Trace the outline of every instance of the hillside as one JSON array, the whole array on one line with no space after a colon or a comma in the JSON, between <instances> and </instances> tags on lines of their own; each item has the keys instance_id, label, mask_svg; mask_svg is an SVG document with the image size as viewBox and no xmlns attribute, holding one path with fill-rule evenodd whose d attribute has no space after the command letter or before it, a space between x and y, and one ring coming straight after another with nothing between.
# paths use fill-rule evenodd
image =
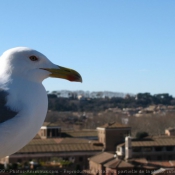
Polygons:
<instances>
[{"instance_id":1,"label":"hillside","mask_svg":"<svg viewBox=\"0 0 175 175\"><path fill-rule=\"evenodd\" d=\"M66 111L81 112L88 111L88 112L92 111L96 112L103 111L109 108L113 108L117 107L121 109L125 108L129 108L146 107L152 105L161 105L159 104L166 105L175 105L175 99L170 95L166 93L162 94L151 95L150 93L140 93L134 96L126 95L124 98L120 97L114 97L110 98L106 96L107 97L101 98L90 98L82 96L82 97L78 99L78 97L74 95L67 98L59 97L58 95L54 94L48 94L49 104L48 109L54 111Z\"/></svg>"},{"instance_id":2,"label":"hillside","mask_svg":"<svg viewBox=\"0 0 175 175\"><path fill-rule=\"evenodd\" d=\"M146 132L150 134L163 134L166 128L175 126L175 99L171 95L167 94L163 94L151 95L148 93L140 93L135 96L126 95L125 98L118 97L108 98L83 98L79 99L74 96L68 98L58 97L54 94L48 94L49 104L49 108L47 116L45 121L57 123L64 130L94 129L97 127L110 122L116 121L121 123L130 125L132 128L132 135L135 136L137 132L141 131Z\"/></svg>"}]
</instances>

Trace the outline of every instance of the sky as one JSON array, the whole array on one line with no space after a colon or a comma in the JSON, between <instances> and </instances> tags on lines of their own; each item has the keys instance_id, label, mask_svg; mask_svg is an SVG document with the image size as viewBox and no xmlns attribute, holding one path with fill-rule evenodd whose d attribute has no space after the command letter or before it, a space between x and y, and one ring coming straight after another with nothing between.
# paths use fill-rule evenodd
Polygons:
<instances>
[{"instance_id":1,"label":"sky","mask_svg":"<svg viewBox=\"0 0 175 175\"><path fill-rule=\"evenodd\" d=\"M10 0L0 1L0 55L6 50L14 47L23 46L29 47L37 50L45 55L54 63L59 65L77 70L82 75L83 83L70 82L62 79L54 79L50 78L45 80L43 83L47 91L60 90L73 90L96 91L110 91L128 93L140 93L148 92L152 94L164 93L168 93L175 96L175 0L133 0L71 0L18 0L12 1Z\"/></svg>"}]
</instances>

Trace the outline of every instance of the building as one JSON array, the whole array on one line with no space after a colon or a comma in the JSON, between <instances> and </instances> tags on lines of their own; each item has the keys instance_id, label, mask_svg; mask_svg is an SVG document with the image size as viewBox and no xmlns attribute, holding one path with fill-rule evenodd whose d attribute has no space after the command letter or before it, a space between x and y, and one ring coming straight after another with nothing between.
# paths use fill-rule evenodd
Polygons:
<instances>
[{"instance_id":1,"label":"building","mask_svg":"<svg viewBox=\"0 0 175 175\"><path fill-rule=\"evenodd\" d=\"M98 136L99 142L103 144L104 146L104 151L111 151L115 152L116 148L117 145L124 142L126 136L132 135L131 134L131 127L115 122L111 123L108 123L100 127L97 127Z\"/></svg>"},{"instance_id":2,"label":"building","mask_svg":"<svg viewBox=\"0 0 175 175\"><path fill-rule=\"evenodd\" d=\"M139 140L137 139L133 139L129 136L125 137L125 142L121 143L116 146L115 153L107 151L93 156L89 158L89 169L84 172L92 175L100 175L104 174L109 175L126 174L124 175L137 174L159 174L160 172L168 173L168 169L174 170L170 172L170 174L174 173L175 165L175 141L174 128L170 128L165 131L166 135L156 136L150 136ZM112 145L110 141L103 144L111 144L111 149L115 142L114 140L112 143ZM106 138L105 131L102 137ZM118 134L114 134L117 135L116 140L118 139ZM160 171L154 171L159 169ZM122 131L118 131L119 133ZM113 135L113 139L115 138Z\"/></svg>"},{"instance_id":3,"label":"building","mask_svg":"<svg viewBox=\"0 0 175 175\"><path fill-rule=\"evenodd\" d=\"M90 174L98 174L100 171L103 175L104 174L105 170L104 164L113 159L114 158L114 154L106 152L105 152L98 154L89 158L88 161L89 159L89 165L91 172Z\"/></svg>"},{"instance_id":4,"label":"building","mask_svg":"<svg viewBox=\"0 0 175 175\"><path fill-rule=\"evenodd\" d=\"M44 123L44 124L36 137L28 144L16 153L8 157L1 159L1 163L27 162L33 160L39 163L45 163L45 165L53 165L60 166L59 161L69 161L72 165L72 170L78 169L83 170L86 174L99 175L104 174L109 175L126 174L145 174L158 173L161 171L154 171L161 169L167 170L167 168L175 168L175 136L172 132L173 128L170 128L165 131L166 135L156 136L151 136L141 139L133 139L131 136L131 127L114 122L112 123L108 123L94 130L70 131L62 131L61 128L50 123Z\"/></svg>"},{"instance_id":5,"label":"building","mask_svg":"<svg viewBox=\"0 0 175 175\"><path fill-rule=\"evenodd\" d=\"M171 135L175 136L175 128L169 128L165 130L165 134L169 136L173 136Z\"/></svg>"},{"instance_id":6,"label":"building","mask_svg":"<svg viewBox=\"0 0 175 175\"><path fill-rule=\"evenodd\" d=\"M132 157L136 158L140 158L144 157L148 160L175 160L175 136L168 136L165 135L161 136L153 136L149 137L139 140L134 139L131 141ZM122 143L117 146L117 148L116 152L119 157L124 158L125 156L125 144L127 143Z\"/></svg>"},{"instance_id":7,"label":"building","mask_svg":"<svg viewBox=\"0 0 175 175\"><path fill-rule=\"evenodd\" d=\"M79 167L81 169L88 168L88 157L90 157L101 152L104 148L102 144L97 140L97 132L94 130L90 130L74 131L61 131L60 127L52 123L44 123L40 130L33 140L32 140L25 146L20 150L14 154L7 157L1 159L0 163L17 163L15 162L23 163L28 162L33 160L36 162L41 163L46 165L50 165L58 161L68 161L76 166L71 168ZM92 140L88 139L91 138Z\"/></svg>"},{"instance_id":8,"label":"building","mask_svg":"<svg viewBox=\"0 0 175 175\"><path fill-rule=\"evenodd\" d=\"M73 161L71 162L80 166L83 165L81 168L87 168L88 165L87 158L102 151L103 147L103 146L99 144L95 141L89 141L84 139L68 138L56 138L44 139L36 138L31 141L31 142L16 153L10 156L9 157L8 161L12 163L17 162L27 162L33 160L37 161L38 162L48 162L52 163L52 159L54 162L54 157L56 161L56 159L66 160Z\"/></svg>"},{"instance_id":9,"label":"building","mask_svg":"<svg viewBox=\"0 0 175 175\"><path fill-rule=\"evenodd\" d=\"M61 127L60 127L56 124L48 122L44 122L44 123L39 132L38 131L38 135L42 138L40 139L54 138L61 137Z\"/></svg>"}]
</instances>

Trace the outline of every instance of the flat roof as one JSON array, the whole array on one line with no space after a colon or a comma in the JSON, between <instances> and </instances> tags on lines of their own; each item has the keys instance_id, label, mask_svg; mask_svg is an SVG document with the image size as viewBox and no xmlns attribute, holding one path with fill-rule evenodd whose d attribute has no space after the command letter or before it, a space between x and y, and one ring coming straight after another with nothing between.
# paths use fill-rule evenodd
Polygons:
<instances>
[{"instance_id":1,"label":"flat roof","mask_svg":"<svg viewBox=\"0 0 175 175\"><path fill-rule=\"evenodd\" d=\"M63 137L98 137L97 130L81 130L77 131L63 130L61 133Z\"/></svg>"},{"instance_id":2,"label":"flat roof","mask_svg":"<svg viewBox=\"0 0 175 175\"><path fill-rule=\"evenodd\" d=\"M51 127L60 127L59 124L50 122L44 122L42 126Z\"/></svg>"},{"instance_id":3,"label":"flat roof","mask_svg":"<svg viewBox=\"0 0 175 175\"><path fill-rule=\"evenodd\" d=\"M132 128L130 126L126 125L116 122L110 122L112 123L107 123L97 128Z\"/></svg>"}]
</instances>

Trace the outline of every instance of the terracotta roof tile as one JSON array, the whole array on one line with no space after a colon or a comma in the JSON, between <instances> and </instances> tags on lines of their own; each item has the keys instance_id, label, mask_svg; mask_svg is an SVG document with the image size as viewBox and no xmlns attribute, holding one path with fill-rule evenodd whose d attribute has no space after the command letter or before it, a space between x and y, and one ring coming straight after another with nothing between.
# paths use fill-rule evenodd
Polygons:
<instances>
[{"instance_id":1,"label":"terracotta roof tile","mask_svg":"<svg viewBox=\"0 0 175 175\"><path fill-rule=\"evenodd\" d=\"M110 161L112 158L113 160L114 154L108 153L109 152L104 152L102 153L101 153L97 155L90 157L89 160L97 163L105 163L106 161Z\"/></svg>"},{"instance_id":2,"label":"terracotta roof tile","mask_svg":"<svg viewBox=\"0 0 175 175\"><path fill-rule=\"evenodd\" d=\"M107 162L104 166L110 168L122 168L137 167L139 166L140 168L153 169L161 167L167 168L171 168L175 167L175 165L171 163L173 162L167 161L148 161L144 158L140 158L130 159L127 161L115 158L115 159L112 160Z\"/></svg>"},{"instance_id":3,"label":"terracotta roof tile","mask_svg":"<svg viewBox=\"0 0 175 175\"><path fill-rule=\"evenodd\" d=\"M161 139L163 140L159 139L154 139L151 141L144 140L140 141L132 141L132 145L133 147L148 146L171 146L175 145L175 139L168 138L168 135L166 139Z\"/></svg>"},{"instance_id":4,"label":"terracotta roof tile","mask_svg":"<svg viewBox=\"0 0 175 175\"><path fill-rule=\"evenodd\" d=\"M60 139L58 142L58 139L44 139L39 141L36 139L33 140L28 144L16 153L16 154L21 153L33 153L50 152L67 152L84 151L100 151L104 148L103 147L102 145L98 146L93 144L97 142L98 141L93 141L89 142L89 140L78 139L70 138L66 138L64 139Z\"/></svg>"},{"instance_id":5,"label":"terracotta roof tile","mask_svg":"<svg viewBox=\"0 0 175 175\"><path fill-rule=\"evenodd\" d=\"M171 137L168 136L164 137L157 137L147 138L140 140L132 140L131 145L132 143L132 147L142 147L157 146L174 146L175 144L175 137ZM126 144L124 143L120 144L116 146L123 146Z\"/></svg>"}]
</instances>

